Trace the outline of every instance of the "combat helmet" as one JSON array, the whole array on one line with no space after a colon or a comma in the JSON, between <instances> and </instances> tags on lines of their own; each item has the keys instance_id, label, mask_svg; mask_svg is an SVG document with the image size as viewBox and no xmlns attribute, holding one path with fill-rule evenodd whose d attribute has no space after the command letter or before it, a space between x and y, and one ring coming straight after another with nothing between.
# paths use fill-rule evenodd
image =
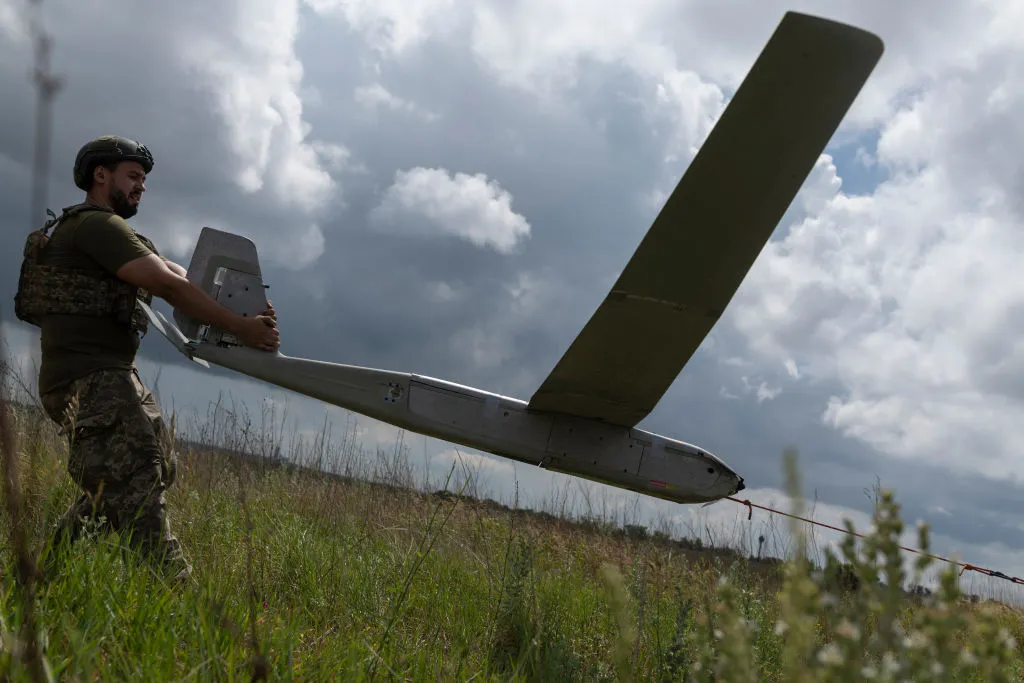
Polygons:
<instances>
[{"instance_id":1,"label":"combat helmet","mask_svg":"<svg viewBox=\"0 0 1024 683\"><path fill-rule=\"evenodd\" d=\"M145 145L130 139L118 136L102 136L84 144L77 154L74 167L74 179L75 185L84 191L88 191L91 184L91 175L96 165L116 163L122 161L134 161L140 163L147 174L153 169L153 156Z\"/></svg>"}]
</instances>

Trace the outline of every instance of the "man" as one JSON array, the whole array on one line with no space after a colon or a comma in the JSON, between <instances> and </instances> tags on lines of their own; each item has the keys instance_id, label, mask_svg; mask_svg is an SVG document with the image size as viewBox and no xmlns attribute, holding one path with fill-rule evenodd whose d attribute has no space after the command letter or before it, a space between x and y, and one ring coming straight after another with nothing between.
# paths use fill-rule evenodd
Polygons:
<instances>
[{"instance_id":1,"label":"man","mask_svg":"<svg viewBox=\"0 0 1024 683\"><path fill-rule=\"evenodd\" d=\"M131 534L132 543L160 562L176 579L189 579L192 570L170 528L165 509L165 489L174 482L176 465L167 429L154 398L142 382L134 363L144 326L136 297L147 300L156 295L194 318L234 333L242 344L271 352L280 346L275 314L272 305L261 316L243 317L224 308L186 278L186 269L160 256L150 241L130 228L126 220L136 214L154 161L146 146L122 137L106 136L87 143L79 150L74 167L74 183L87 194L83 204L64 209L37 260L49 288L36 319L41 331L40 399L45 410L70 438L68 472L84 492L59 521L50 549L54 550L63 539L73 540L83 531L83 518L104 518L109 526ZM112 294L106 308L89 309L95 299L105 299L107 290L128 295ZM122 301L125 311L112 313Z\"/></svg>"}]
</instances>

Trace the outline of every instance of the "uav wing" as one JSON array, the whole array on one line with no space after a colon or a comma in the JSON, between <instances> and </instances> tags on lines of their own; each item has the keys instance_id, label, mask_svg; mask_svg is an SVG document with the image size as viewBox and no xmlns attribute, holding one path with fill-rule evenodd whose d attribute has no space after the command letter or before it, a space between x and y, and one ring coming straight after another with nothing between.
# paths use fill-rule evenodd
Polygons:
<instances>
[{"instance_id":1,"label":"uav wing","mask_svg":"<svg viewBox=\"0 0 1024 683\"><path fill-rule=\"evenodd\" d=\"M836 22L792 12L786 14L603 302L529 401L529 409L582 416L630 427L642 420L655 406L723 312L882 55L883 42L872 33Z\"/></svg>"}]
</instances>

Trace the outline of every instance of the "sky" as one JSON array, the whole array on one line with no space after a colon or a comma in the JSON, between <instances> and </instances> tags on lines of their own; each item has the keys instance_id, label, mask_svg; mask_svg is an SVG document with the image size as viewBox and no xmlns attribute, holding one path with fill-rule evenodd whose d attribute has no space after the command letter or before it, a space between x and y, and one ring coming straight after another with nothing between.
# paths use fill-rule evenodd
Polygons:
<instances>
[{"instance_id":1,"label":"sky","mask_svg":"<svg viewBox=\"0 0 1024 683\"><path fill-rule=\"evenodd\" d=\"M642 0L628 4L566 0L181 0L177 3L44 0L42 16L55 41L53 69L63 80L55 110L47 205L55 209L80 201L70 176L74 155L85 140L108 133L145 141L157 159L134 226L183 266L203 225L239 233L256 240L287 355L427 374L526 400L539 385L607 292L786 9L818 14L874 31L885 41L885 55L710 336L641 427L707 448L745 476L750 500L787 508L782 452L789 445L799 450L803 489L821 521L869 526L871 486L894 488L914 545L918 519L931 525L933 551L1024 576L1024 490L1017 473L1024 461L1015 426L1024 406L1024 281L1016 276L1023 248L1024 42L1012 28L1024 22L1024 4L993 0L680 1ZM0 0L0 208L8 218L0 232L0 325L10 354L29 369L38 356L38 333L12 316L23 235L44 218L29 215L35 109L26 3ZM411 459L441 477L459 459L482 474L492 497L541 505L567 495L580 506L599 497L623 519L665 520L699 529L709 519L757 537L768 517L726 501L704 508L667 504L408 434ZM226 371L195 367L155 333L144 340L138 363L146 378L157 382L164 407L204 416L221 395L259 412L287 410L287 431L309 436L325 423L354 424L367 448L391 449L396 430Z\"/></svg>"}]
</instances>

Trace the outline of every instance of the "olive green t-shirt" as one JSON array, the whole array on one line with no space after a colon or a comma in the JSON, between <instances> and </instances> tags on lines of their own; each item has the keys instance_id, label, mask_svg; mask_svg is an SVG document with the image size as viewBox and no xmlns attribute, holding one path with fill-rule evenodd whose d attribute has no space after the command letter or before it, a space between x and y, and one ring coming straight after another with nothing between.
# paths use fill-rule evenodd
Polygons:
<instances>
[{"instance_id":1,"label":"olive green t-shirt","mask_svg":"<svg viewBox=\"0 0 1024 683\"><path fill-rule=\"evenodd\" d=\"M48 315L41 322L41 361L38 391L44 393L60 387L94 370L112 368L131 369L140 341L138 334L112 318L74 315ZM40 260L44 264L113 275L127 262L153 253L138 237L125 220L113 213L99 210L85 212L68 218L51 232L49 244Z\"/></svg>"}]
</instances>

